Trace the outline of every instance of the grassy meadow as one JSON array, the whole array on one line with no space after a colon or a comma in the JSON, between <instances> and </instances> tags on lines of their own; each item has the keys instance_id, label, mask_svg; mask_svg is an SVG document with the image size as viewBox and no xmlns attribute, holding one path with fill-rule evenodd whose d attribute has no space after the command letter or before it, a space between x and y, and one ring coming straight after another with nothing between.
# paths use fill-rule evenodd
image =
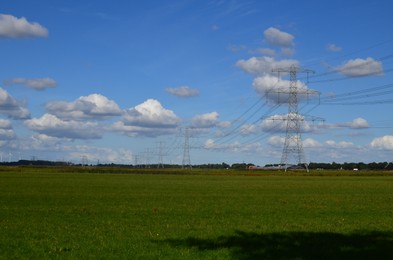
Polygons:
<instances>
[{"instance_id":1,"label":"grassy meadow","mask_svg":"<svg viewBox=\"0 0 393 260\"><path fill-rule=\"evenodd\" d=\"M215 171L211 174L196 171L173 175L168 171L158 171L154 174L124 174L126 170L110 173L95 173L87 168L73 171L60 168L1 168L0 173L0 259L96 258L105 259L275 259L349 259L393 259L393 174L359 176L329 176L319 173L314 176L256 172L252 174L220 171Z\"/></svg>"}]
</instances>

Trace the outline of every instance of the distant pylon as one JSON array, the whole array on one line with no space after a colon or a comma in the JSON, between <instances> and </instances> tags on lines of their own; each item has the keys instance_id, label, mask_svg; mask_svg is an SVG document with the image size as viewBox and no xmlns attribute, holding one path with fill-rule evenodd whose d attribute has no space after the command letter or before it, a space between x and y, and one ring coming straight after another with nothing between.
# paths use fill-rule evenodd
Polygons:
<instances>
[{"instance_id":1,"label":"distant pylon","mask_svg":"<svg viewBox=\"0 0 393 260\"><path fill-rule=\"evenodd\" d=\"M186 128L185 131L185 135L184 148L183 153L182 168L186 168L187 167L191 169L192 167L190 157L190 153L189 136L189 128Z\"/></svg>"},{"instance_id":2,"label":"distant pylon","mask_svg":"<svg viewBox=\"0 0 393 260\"><path fill-rule=\"evenodd\" d=\"M288 94L288 112L286 120L286 133L284 145L281 160L281 165L285 167L285 171L292 159L297 164L304 164L308 170L305 160L301 134L301 125L304 119L299 113L298 108L299 101L298 97L299 91L297 87L297 73L300 72L308 73L312 72L311 70L301 69L293 65L288 69L278 69L274 71L281 72L285 72L290 74L290 84Z\"/></svg>"},{"instance_id":3,"label":"distant pylon","mask_svg":"<svg viewBox=\"0 0 393 260\"><path fill-rule=\"evenodd\" d=\"M159 161L157 165L157 168L164 168L164 164L163 160L164 154L164 147L165 143L161 141L159 142L158 143L159 147L158 148L158 153Z\"/></svg>"},{"instance_id":4,"label":"distant pylon","mask_svg":"<svg viewBox=\"0 0 393 260\"><path fill-rule=\"evenodd\" d=\"M133 167L139 168L139 155L134 155L134 164L135 166Z\"/></svg>"}]
</instances>

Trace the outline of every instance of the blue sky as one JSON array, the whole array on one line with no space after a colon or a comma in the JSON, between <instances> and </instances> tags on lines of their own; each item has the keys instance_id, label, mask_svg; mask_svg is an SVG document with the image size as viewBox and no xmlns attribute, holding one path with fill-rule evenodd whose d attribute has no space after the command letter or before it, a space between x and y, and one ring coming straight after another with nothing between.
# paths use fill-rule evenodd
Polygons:
<instances>
[{"instance_id":1,"label":"blue sky","mask_svg":"<svg viewBox=\"0 0 393 260\"><path fill-rule=\"evenodd\" d=\"M393 100L393 29L391 25L391 1L242 1L238 0L184 1L60 1L36 1L15 0L3 2L0 7L0 44L1 50L0 79L0 153L2 161L34 158L78 162L88 159L89 163L158 163L162 157L164 163L182 163L186 129L188 127L191 163L229 163L248 162L260 165L280 162L285 133L285 121L289 107L284 97L276 94L288 89L288 74L271 72L277 69L286 69L293 65L314 71L307 79L306 74L299 72L297 86L301 90L320 93L300 100L299 111L304 120L301 128L306 162L365 162L393 160L393 120L391 111Z\"/></svg>"}]
</instances>

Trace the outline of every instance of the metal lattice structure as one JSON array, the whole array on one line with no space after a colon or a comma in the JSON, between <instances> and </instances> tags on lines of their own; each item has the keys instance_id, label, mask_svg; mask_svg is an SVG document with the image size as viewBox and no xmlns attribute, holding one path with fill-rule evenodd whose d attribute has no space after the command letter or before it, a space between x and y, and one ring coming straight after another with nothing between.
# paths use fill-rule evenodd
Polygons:
<instances>
[{"instance_id":1,"label":"metal lattice structure","mask_svg":"<svg viewBox=\"0 0 393 260\"><path fill-rule=\"evenodd\" d=\"M164 168L164 147L165 143L161 141L159 141L158 144L158 161L157 168Z\"/></svg>"},{"instance_id":2,"label":"metal lattice structure","mask_svg":"<svg viewBox=\"0 0 393 260\"><path fill-rule=\"evenodd\" d=\"M185 135L184 148L183 153L182 168L192 168L190 157L190 152L189 135L189 128L187 128L186 127L184 137Z\"/></svg>"},{"instance_id":3,"label":"metal lattice structure","mask_svg":"<svg viewBox=\"0 0 393 260\"><path fill-rule=\"evenodd\" d=\"M301 132L301 126L304 121L304 117L299 114L298 106L299 102L299 93L303 94L310 95L314 93L314 91L302 90L300 93L297 86L297 73L302 72L307 74L313 71L301 69L293 65L288 69L278 69L274 71L281 72L290 73L290 81L289 90L287 91L288 97L288 113L285 119L286 123L286 133L284 145L280 164L286 169L291 163L296 165L303 164L307 167L305 160L304 152L303 148Z\"/></svg>"}]
</instances>

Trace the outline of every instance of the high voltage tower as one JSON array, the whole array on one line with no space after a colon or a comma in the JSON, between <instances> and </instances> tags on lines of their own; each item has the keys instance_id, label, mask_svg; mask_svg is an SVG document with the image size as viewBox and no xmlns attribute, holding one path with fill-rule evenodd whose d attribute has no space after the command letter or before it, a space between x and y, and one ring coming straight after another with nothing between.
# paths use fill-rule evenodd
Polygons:
<instances>
[{"instance_id":1,"label":"high voltage tower","mask_svg":"<svg viewBox=\"0 0 393 260\"><path fill-rule=\"evenodd\" d=\"M284 73L289 73L290 77L289 90L281 90L277 91L277 95L283 94L288 95L288 113L283 119L286 123L286 133L284 145L280 164L285 167L285 171L292 161L297 165L304 164L308 170L307 164L306 164L301 135L301 126L305 119L299 112L298 106L301 101L299 97L302 95L306 95L307 97L315 95L320 93L313 90L305 89L299 90L297 84L297 74L300 73L313 73L313 71L299 68L293 65L289 68L282 68L273 70L273 72Z\"/></svg>"},{"instance_id":2,"label":"high voltage tower","mask_svg":"<svg viewBox=\"0 0 393 260\"><path fill-rule=\"evenodd\" d=\"M157 166L157 168L164 168L164 164L163 159L165 154L164 153L165 147L165 143L161 141L159 142L158 143L158 161L159 159Z\"/></svg>"},{"instance_id":3,"label":"high voltage tower","mask_svg":"<svg viewBox=\"0 0 393 260\"><path fill-rule=\"evenodd\" d=\"M182 164L182 168L187 168L187 167L191 169L192 167L190 157L190 151L189 136L190 138L189 128L187 128L185 129L184 138L185 136L184 142L183 157Z\"/></svg>"}]
</instances>

